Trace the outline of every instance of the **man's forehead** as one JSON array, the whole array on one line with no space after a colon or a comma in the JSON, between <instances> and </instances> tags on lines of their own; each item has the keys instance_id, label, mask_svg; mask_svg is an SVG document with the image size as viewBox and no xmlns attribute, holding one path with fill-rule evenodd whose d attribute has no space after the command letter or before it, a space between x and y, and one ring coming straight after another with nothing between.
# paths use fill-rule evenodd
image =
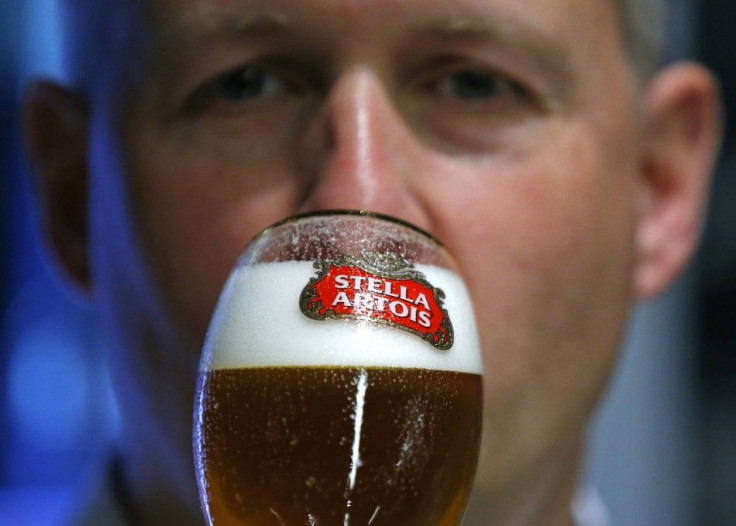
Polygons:
<instances>
[{"instance_id":1,"label":"man's forehead","mask_svg":"<svg viewBox=\"0 0 736 526\"><path fill-rule=\"evenodd\" d=\"M442 12L460 17L464 15L477 15L483 17L503 16L521 19L545 21L547 26L558 24L562 21L575 19L577 14L588 13L602 10L616 12L612 7L614 0L536 0L532 3L515 0L297 0L134 0L142 3L164 23L184 18L190 22L206 25L212 22L214 17L247 16L260 12L281 13L283 17L287 12L294 16L305 16L311 13L331 13L345 18L358 17L369 24L371 17L399 13L409 15L408 23L421 18L423 14Z\"/></svg>"},{"instance_id":2,"label":"man's forehead","mask_svg":"<svg viewBox=\"0 0 736 526\"><path fill-rule=\"evenodd\" d=\"M312 31L328 32L331 23L347 33L356 30L385 33L389 26L401 26L413 29L439 29L448 33L490 31L498 35L508 37L520 34L522 38L533 38L536 34L552 41L571 37L571 32L591 32L593 27L601 28L601 24L615 20L611 0L536 0L533 4L516 0L240 0L141 0L146 2L154 19L154 26L168 37L190 40L212 33L240 33L250 30L289 29L305 32Z\"/></svg>"}]
</instances>

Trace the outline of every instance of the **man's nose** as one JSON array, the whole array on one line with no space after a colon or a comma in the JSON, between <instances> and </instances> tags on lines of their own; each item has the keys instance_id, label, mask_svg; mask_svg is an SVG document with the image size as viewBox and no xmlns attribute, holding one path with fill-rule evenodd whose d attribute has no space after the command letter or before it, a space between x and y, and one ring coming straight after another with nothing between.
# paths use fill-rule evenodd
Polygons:
<instances>
[{"instance_id":1,"label":"man's nose","mask_svg":"<svg viewBox=\"0 0 736 526\"><path fill-rule=\"evenodd\" d=\"M411 132L379 77L370 70L356 67L344 74L333 86L321 108L310 124L300 148L302 164L309 177L309 185L300 211L305 212L323 209L361 209L395 216L429 230L428 217L412 189L413 178L419 168L420 154Z\"/></svg>"}]
</instances>

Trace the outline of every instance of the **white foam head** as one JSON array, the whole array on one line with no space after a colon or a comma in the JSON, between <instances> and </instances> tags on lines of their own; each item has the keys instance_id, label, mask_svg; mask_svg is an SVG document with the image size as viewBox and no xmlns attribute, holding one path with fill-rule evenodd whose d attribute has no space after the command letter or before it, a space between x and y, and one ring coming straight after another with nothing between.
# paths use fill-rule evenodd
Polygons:
<instances>
[{"instance_id":1,"label":"white foam head","mask_svg":"<svg viewBox=\"0 0 736 526\"><path fill-rule=\"evenodd\" d=\"M277 262L236 269L231 276L220 299L208 333L201 366L204 370L271 366L382 367L419 368L481 374L482 369L476 324L469 296L462 280L453 272L434 266L417 266L431 284L445 292L444 304L454 328L454 343L449 350L440 350L414 334L366 320L342 319L313 320L302 314L299 303L301 292L316 272L311 262Z\"/></svg>"}]
</instances>

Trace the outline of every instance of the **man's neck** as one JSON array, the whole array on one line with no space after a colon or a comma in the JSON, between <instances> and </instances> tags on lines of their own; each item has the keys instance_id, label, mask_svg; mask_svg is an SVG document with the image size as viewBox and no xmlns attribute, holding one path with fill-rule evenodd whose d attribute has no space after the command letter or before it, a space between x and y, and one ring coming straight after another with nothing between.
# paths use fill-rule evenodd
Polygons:
<instances>
[{"instance_id":1,"label":"man's neck","mask_svg":"<svg viewBox=\"0 0 736 526\"><path fill-rule=\"evenodd\" d=\"M468 526L572 526L574 522L571 506L578 485L579 467L582 450L583 438L576 438L557 448L555 454L543 459L519 476L512 482L495 487L484 485L482 480L477 480L472 494L463 525Z\"/></svg>"},{"instance_id":2,"label":"man's neck","mask_svg":"<svg viewBox=\"0 0 736 526\"><path fill-rule=\"evenodd\" d=\"M166 425L152 425L139 418L129 431L128 449L123 451L120 474L122 491L130 512L135 518L135 524L201 524L203 520L198 498L192 463L190 435L184 430L166 429ZM584 443L584 433L573 433L537 462L510 481L506 480L494 485L484 481L482 475L476 478L476 483L465 518L464 526L570 526L574 523L571 511L571 504L578 485L578 471Z\"/></svg>"}]
</instances>

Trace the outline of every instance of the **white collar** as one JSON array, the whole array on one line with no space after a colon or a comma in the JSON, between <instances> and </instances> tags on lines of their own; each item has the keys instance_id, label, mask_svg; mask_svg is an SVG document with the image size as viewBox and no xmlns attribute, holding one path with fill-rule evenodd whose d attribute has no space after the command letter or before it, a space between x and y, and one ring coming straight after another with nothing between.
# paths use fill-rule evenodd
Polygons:
<instances>
[{"instance_id":1,"label":"white collar","mask_svg":"<svg viewBox=\"0 0 736 526\"><path fill-rule=\"evenodd\" d=\"M574 522L576 526L611 526L610 514L599 494L593 487L582 487L575 495L571 505Z\"/></svg>"}]
</instances>

